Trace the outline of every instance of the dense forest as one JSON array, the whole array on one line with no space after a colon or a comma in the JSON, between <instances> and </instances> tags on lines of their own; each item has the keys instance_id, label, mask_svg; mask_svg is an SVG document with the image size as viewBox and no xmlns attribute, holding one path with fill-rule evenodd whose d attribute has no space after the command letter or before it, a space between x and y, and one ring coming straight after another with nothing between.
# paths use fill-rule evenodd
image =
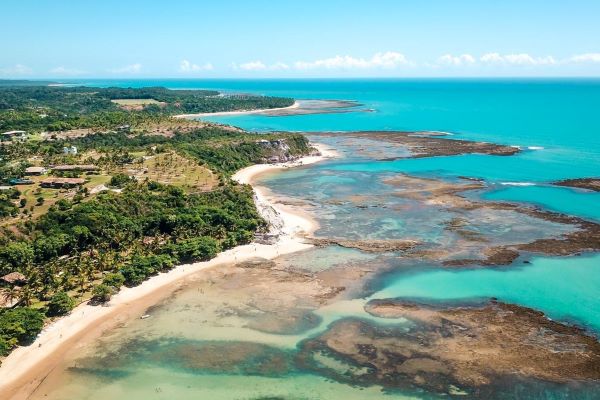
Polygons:
<instances>
[{"instance_id":1,"label":"dense forest","mask_svg":"<svg viewBox=\"0 0 600 400\"><path fill-rule=\"evenodd\" d=\"M286 98L246 95L224 95L216 91L208 90L170 90L162 87L134 88L96 88L75 86L71 87L57 86L22 86L0 85L0 132L16 129L32 132L45 131L60 131L78 128L102 128L107 129L126 123L131 125L176 114L182 114L285 107L293 104L293 99ZM139 100L128 104L127 100Z\"/></svg>"},{"instance_id":2,"label":"dense forest","mask_svg":"<svg viewBox=\"0 0 600 400\"><path fill-rule=\"evenodd\" d=\"M111 189L92 193L87 187L79 186L68 189L43 189L39 185L45 176L33 177L34 181L21 185L4 187L0 194L0 276L13 275L17 281L0 287L0 294L11 307L0 308L0 354L6 354L16 346L31 342L44 325L45 319L69 313L79 302L103 303L124 285L135 286L151 276L182 263L210 259L223 250L252 241L255 233L265 228L265 222L256 211L250 186L233 183L230 177L236 170L257 163L284 161L307 154L311 150L305 137L299 134L281 133L256 134L213 124L204 124L194 129L167 135L154 135L113 130L66 139L31 140L0 143L0 185L12 185L15 179L28 180L25 171L29 166L47 167L52 177L78 177L85 181L104 182ZM171 91L161 88L130 89L50 88L41 86L0 87L0 116L15 115L19 117L0 120L4 129L44 129L57 122L75 126L111 113L119 114L123 121L130 123L144 113L163 120L172 112L198 112L288 105L292 99L221 96L211 91ZM187 191L186 186L161 182L143 176L130 176L125 172L139 163L155 158L158 171L175 177L183 171L173 160L185 160L217 177L213 187ZM160 107L153 103L143 109L120 109L111 99L151 99L168 104ZM64 172L51 171L55 164L93 164L98 170L86 173L77 170ZM78 155L64 155L64 148L77 147ZM38 197L35 205L29 204L25 192ZM47 116L39 117L42 109Z\"/></svg>"}]
</instances>

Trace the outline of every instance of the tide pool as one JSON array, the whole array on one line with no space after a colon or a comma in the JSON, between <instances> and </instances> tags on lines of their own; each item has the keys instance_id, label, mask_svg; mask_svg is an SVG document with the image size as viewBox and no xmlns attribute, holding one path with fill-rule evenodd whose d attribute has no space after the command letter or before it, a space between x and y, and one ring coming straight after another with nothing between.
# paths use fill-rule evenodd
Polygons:
<instances>
[{"instance_id":1,"label":"tide pool","mask_svg":"<svg viewBox=\"0 0 600 400\"><path fill-rule=\"evenodd\" d=\"M370 299L401 298L418 298L438 300L450 300L486 298L495 297L502 301L526 306L542 311L553 319L574 322L592 329L596 334L600 333L600 254L577 257L559 258L533 258L531 263L514 267L506 267L453 270L430 269L422 272L402 273L386 277L381 284L383 288L374 294Z\"/></svg>"},{"instance_id":2,"label":"tide pool","mask_svg":"<svg viewBox=\"0 0 600 400\"><path fill-rule=\"evenodd\" d=\"M505 211L441 209L424 201L399 197L384 179L403 174L456 181L459 176L482 178L489 187L484 191L469 192L470 196L527 203L591 219L600 219L599 194L548 185L554 180L600 175L600 80L555 79L541 80L486 80L463 79L359 80L81 80L74 83L101 86L164 86L177 89L208 88L227 92L288 96L300 99L342 99L359 101L376 112L275 117L248 115L211 117L206 119L258 131L431 130L451 132L449 138L478 140L520 146L524 152L510 157L476 155L376 161L389 156L387 148L367 140L361 144L373 152L360 155L334 138L313 137L339 150L343 158L305 167L285 170L263 176L260 183L275 193L296 200L317 216L322 236L356 239L418 239L434 250L460 248L466 241L448 228L450 221L471 228L471 234L486 234L486 241L473 240L455 258L467 258L480 253L482 243L503 244L561 235L570 229ZM105 338L125 361L99 357L98 368L90 373L64 370L65 377L54 377L58 384L48 398L158 398L265 399L269 398L354 399L413 398L414 393L385 392L380 386L356 387L297 369L275 376L239 372L235 363L234 373L207 369L190 373L158 356L160 348L143 348L143 341L165 338L194 345L209 341L234 345L241 342L273 347L291 357L300 342L325 330L329 324L344 318L361 318L377 324L410 325L410 321L369 317L363 308L368 299L417 298L432 301L468 300L495 297L500 300L540 310L553 319L579 324L600 336L600 254L566 257L535 257L527 264L500 267L447 269L440 266L440 261L409 259L397 254L377 254L331 246L283 256L281 269L291 268L306 273L325 273L332 268L334 277L345 267L355 266L385 273L371 281L372 296L358 291L349 298L323 305L314 311L317 322L290 334L265 332L248 323L259 315L253 302L236 305L245 312L235 312L235 295L241 291L236 285L210 303L198 289L177 291L166 306L152 310L152 319L131 321ZM498 398L592 399L595 389L580 388L571 393L568 386L535 383L530 387L509 378ZM106 379L117 366L129 373L122 378ZM332 368L345 368L341 363L323 359ZM100 356L108 346L87 349ZM131 351L139 339L142 344L143 353ZM418 393L417 398L432 398L428 393ZM223 367L232 366L217 357Z\"/></svg>"},{"instance_id":3,"label":"tide pool","mask_svg":"<svg viewBox=\"0 0 600 400\"><path fill-rule=\"evenodd\" d=\"M555 211L590 219L600 220L600 193L575 189L559 187L541 186L503 186L495 190L484 194L482 198L490 200L501 200L519 202L525 202L536 205Z\"/></svg>"}]
</instances>

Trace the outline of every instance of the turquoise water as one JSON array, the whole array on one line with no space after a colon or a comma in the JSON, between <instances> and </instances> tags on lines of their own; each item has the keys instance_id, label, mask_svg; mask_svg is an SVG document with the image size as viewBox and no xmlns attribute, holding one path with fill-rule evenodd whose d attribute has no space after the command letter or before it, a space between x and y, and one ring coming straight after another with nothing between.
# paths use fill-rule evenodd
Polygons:
<instances>
[{"instance_id":1,"label":"turquoise water","mask_svg":"<svg viewBox=\"0 0 600 400\"><path fill-rule=\"evenodd\" d=\"M530 264L507 268L487 269L473 269L453 271L435 269L423 272L401 273L387 277L383 289L374 294L371 298L375 299L405 297L411 297L440 300L450 300L487 297L495 297L502 301L519 304L544 311L552 318L586 324L587 328L600 332L600 296L597 295L600 287L600 255L591 255L573 258L533 258Z\"/></svg>"},{"instance_id":2,"label":"turquoise water","mask_svg":"<svg viewBox=\"0 0 600 400\"><path fill-rule=\"evenodd\" d=\"M520 202L528 202L542 207L548 209L595 220L600 220L600 193L590 192L589 191L583 192L577 189L564 188L545 186L527 186L523 187L513 186L502 186L497 190L484 194L483 198L491 200L500 200Z\"/></svg>"},{"instance_id":3,"label":"turquoise water","mask_svg":"<svg viewBox=\"0 0 600 400\"><path fill-rule=\"evenodd\" d=\"M300 99L342 99L358 101L377 112L274 117L254 115L223 116L206 118L213 121L236 125L250 130L333 131L356 130L432 130L451 132L454 138L479 140L523 147L524 152L516 157L489 157L473 155L380 163L368 163L359 167L366 171L381 170L399 170L455 176L465 175L483 178L492 182L546 183L560 179L600 175L600 79L407 79L301 80L81 80L73 82L99 86L139 86L160 85L176 89L191 88L219 89L228 92L288 96ZM587 193L579 192L559 195L573 201L588 204ZM537 193L522 191L519 200L537 202ZM571 212L565 201L556 201L551 205L558 211Z\"/></svg>"},{"instance_id":4,"label":"turquoise water","mask_svg":"<svg viewBox=\"0 0 600 400\"><path fill-rule=\"evenodd\" d=\"M461 175L483 179L487 187L468 196L525 203L590 219L600 219L599 193L551 186L553 180L600 175L600 80L317 80L209 81L171 80L77 81L92 85L142 86L159 85L174 88L211 88L234 92L287 96L303 99L345 99L358 101L377 112L277 117L253 115L213 117L209 120L241 126L250 130L332 131L355 130L434 130L451 132L451 138L479 140L521 146L524 152L512 157L470 155L389 161L375 161L390 150L366 139L361 143L375 153L368 156L358 154L352 144L338 138L310 137L338 149L343 157L335 160L265 176L261 182L274 192L300 200L319 218L319 235L355 239L413 238L424 243L425 248L449 251L448 260L478 257L485 245L504 245L558 236L575 228L532 218L510 211L458 210L400 196L401 189L385 183L387 179L401 173L456 182ZM165 392L157 392L157 398L201 396L213 398L300 398L404 398L413 393L386 393L378 387L358 388L297 370L281 377L222 372L211 374L182 372L163 360L161 346L145 348L144 356L128 355L122 336L144 343L145 337L195 341L242 341L258 343L293 352L299 340L318 333L330 322L350 316L366 317L362 305L371 298L419 298L444 301L492 297L541 310L551 318L584 326L593 334L600 335L600 256L543 257L526 254L509 267L447 269L437 260L406 259L395 254L370 254L331 246L280 258L285 267L320 272L346 264L387 272L372 281L368 291L314 311L321 323L293 335L266 333L249 327L252 314L237 316L228 312L235 305L234 286L230 296L224 290L225 307L198 301L196 290L179 292L164 311L156 311L151 319L134 322L115 334L115 344L125 361L100 359L100 367L87 377L68 375L68 383L55 398L72 392L81 398L93 398L93 393L116 399L153 395L154 383ZM511 381L497 398L594 398L584 389L570 397L567 386L538 386L521 389ZM459 218L474 235L484 235L487 241L465 243L465 239L447 229L448 223ZM111 361L132 374L120 379L105 380L102 374L110 371Z\"/></svg>"}]
</instances>

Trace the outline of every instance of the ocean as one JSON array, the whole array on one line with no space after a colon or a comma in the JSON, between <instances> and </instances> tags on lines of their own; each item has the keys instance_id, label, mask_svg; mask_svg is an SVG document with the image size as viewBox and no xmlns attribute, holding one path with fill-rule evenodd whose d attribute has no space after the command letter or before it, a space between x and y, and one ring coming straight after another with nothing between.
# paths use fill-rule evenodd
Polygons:
<instances>
[{"instance_id":1,"label":"ocean","mask_svg":"<svg viewBox=\"0 0 600 400\"><path fill-rule=\"evenodd\" d=\"M163 86L176 89L216 89L231 93L245 93L311 99L355 100L370 112L275 117L256 115L214 116L207 120L239 126L252 131L307 131L311 140L322 142L339 151L343 157L318 164L265 175L259 182L276 194L297 200L314 213L320 225L317 236L353 239L413 239L433 248L447 250L450 260L473 257L481 249L477 243L465 247L463 239L447 229L448 221L462 219L473 235L484 236L488 242L501 246L569 234L569 227L506 210L458 210L414 200L386 182L400 175L436 181L458 182L462 176L481 180L486 186L466 196L477 201L510 201L600 222L600 193L551 185L562 178L600 177L600 80L558 79L416 79L358 80L91 80L72 82L97 86ZM303 342L323 332L331 324L344 318L359 318L383 324L390 324L364 312L363 305L374 299L417 299L437 302L495 298L541 311L554 320L581 326L591 335L600 336L600 255L591 253L562 257L523 253L512 265L486 268L470 266L450 269L435 260L404 259L395 255L375 255L333 246L286 256L280 262L283 267L318 271L360 265L383 270L350 298L314 310L315 322L293 332L274 333L251 327L251 314L233 317L222 307L214 321L210 309L193 296L199 288L194 283L154 310L152 320L133 321L86 349L85 356L68 362L59 378L64 383L47 398L136 398L142 396L163 398L258 399L369 399L440 398L437 394L411 388L389 391L377 385L353 385L326 374L300 368L293 362ZM466 139L518 146L523 150L515 156L466 155L385 161L363 151L370 142L316 134L317 132L376 131L442 131L451 139ZM592 399L599 387L551 385L542 381L517 381L498 386L490 398L549 399ZM268 347L241 359L215 358L210 366L197 359L175 360L171 354L183 354L181 349L212 347L202 355L226 352L250 353L250 344ZM276 360L286 366L275 372L252 369L258 360ZM331 370L352 371L342 361L331 359L320 363ZM401 327L406 321L393 322Z\"/></svg>"}]
</instances>

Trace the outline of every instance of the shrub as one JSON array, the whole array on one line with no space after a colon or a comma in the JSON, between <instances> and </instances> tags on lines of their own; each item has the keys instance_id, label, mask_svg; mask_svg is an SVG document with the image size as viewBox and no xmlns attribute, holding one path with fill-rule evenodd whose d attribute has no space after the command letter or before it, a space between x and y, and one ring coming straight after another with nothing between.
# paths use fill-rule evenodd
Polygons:
<instances>
[{"instance_id":1,"label":"shrub","mask_svg":"<svg viewBox=\"0 0 600 400\"><path fill-rule=\"evenodd\" d=\"M92 292L92 301L100 303L104 303L110 300L114 292L114 289L104 284L100 284L96 286L95 286Z\"/></svg>"},{"instance_id":2,"label":"shrub","mask_svg":"<svg viewBox=\"0 0 600 400\"><path fill-rule=\"evenodd\" d=\"M62 291L56 293L51 299L48 305L47 316L54 316L63 315L68 313L75 307L75 302L66 292Z\"/></svg>"},{"instance_id":3,"label":"shrub","mask_svg":"<svg viewBox=\"0 0 600 400\"><path fill-rule=\"evenodd\" d=\"M60 199L55 203L59 210L62 211L66 211L72 208L72 203L69 201L65 199Z\"/></svg>"},{"instance_id":4,"label":"shrub","mask_svg":"<svg viewBox=\"0 0 600 400\"><path fill-rule=\"evenodd\" d=\"M162 255L139 256L133 258L129 265L123 267L120 271L125 280L125 284L128 286L134 286L138 285L150 276L155 274L158 272L168 270L172 268L174 264L174 261L172 257L166 254L160 254Z\"/></svg>"},{"instance_id":5,"label":"shrub","mask_svg":"<svg viewBox=\"0 0 600 400\"><path fill-rule=\"evenodd\" d=\"M107 286L111 287L115 289L119 289L124 283L125 281L125 277L120 273L110 273L105 276L103 280L103 284Z\"/></svg>"},{"instance_id":6,"label":"shrub","mask_svg":"<svg viewBox=\"0 0 600 400\"><path fill-rule=\"evenodd\" d=\"M169 247L169 251L182 262L195 261L202 261L214 258L220 249L219 244L215 239L205 236L183 240Z\"/></svg>"},{"instance_id":7,"label":"shrub","mask_svg":"<svg viewBox=\"0 0 600 400\"><path fill-rule=\"evenodd\" d=\"M44 321L44 315L39 311L31 308L24 307L0 311L0 350L7 351L18 344L27 344L34 340L43 327Z\"/></svg>"},{"instance_id":8,"label":"shrub","mask_svg":"<svg viewBox=\"0 0 600 400\"><path fill-rule=\"evenodd\" d=\"M120 174L115 174L111 179L109 183L110 186L114 187L121 188L125 186L129 183L132 182L133 178L125 174L119 173Z\"/></svg>"}]
</instances>

